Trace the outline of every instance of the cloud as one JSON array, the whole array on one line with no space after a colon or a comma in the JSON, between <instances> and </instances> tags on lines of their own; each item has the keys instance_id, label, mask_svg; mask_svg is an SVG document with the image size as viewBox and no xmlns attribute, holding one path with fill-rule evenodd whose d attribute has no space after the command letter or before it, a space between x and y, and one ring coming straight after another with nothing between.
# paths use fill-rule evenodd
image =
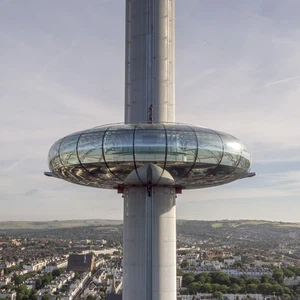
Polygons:
<instances>
[{"instance_id":1,"label":"cloud","mask_svg":"<svg viewBox=\"0 0 300 300\"><path fill-rule=\"evenodd\" d=\"M281 84L288 83L292 81L300 79L300 76L292 76L294 77L290 77L274 81L270 82L265 85L266 88L271 86Z\"/></svg>"}]
</instances>

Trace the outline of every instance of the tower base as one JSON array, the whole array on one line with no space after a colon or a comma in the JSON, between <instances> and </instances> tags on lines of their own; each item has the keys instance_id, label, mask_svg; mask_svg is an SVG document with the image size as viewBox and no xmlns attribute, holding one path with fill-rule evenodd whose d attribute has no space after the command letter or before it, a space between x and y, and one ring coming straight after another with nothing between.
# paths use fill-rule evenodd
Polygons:
<instances>
[{"instance_id":1,"label":"tower base","mask_svg":"<svg viewBox=\"0 0 300 300\"><path fill-rule=\"evenodd\" d=\"M176 300L176 213L175 188L171 187L131 187L124 190L124 220L123 243L123 300Z\"/></svg>"}]
</instances>

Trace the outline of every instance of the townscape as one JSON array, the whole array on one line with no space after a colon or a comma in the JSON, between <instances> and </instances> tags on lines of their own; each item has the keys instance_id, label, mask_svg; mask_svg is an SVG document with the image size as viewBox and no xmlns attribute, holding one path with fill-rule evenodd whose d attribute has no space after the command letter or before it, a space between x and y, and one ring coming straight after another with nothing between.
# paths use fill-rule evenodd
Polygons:
<instances>
[{"instance_id":1,"label":"townscape","mask_svg":"<svg viewBox=\"0 0 300 300\"><path fill-rule=\"evenodd\" d=\"M177 225L177 300L218 299L240 300L245 299L300 299L300 224L260 221L192 221L178 220ZM100 220L89 221L55 222L22 224L15 222L0 224L0 298L14 300L33 299L37 300L76 299L122 299L122 223L118 221L105 222Z\"/></svg>"}]
</instances>

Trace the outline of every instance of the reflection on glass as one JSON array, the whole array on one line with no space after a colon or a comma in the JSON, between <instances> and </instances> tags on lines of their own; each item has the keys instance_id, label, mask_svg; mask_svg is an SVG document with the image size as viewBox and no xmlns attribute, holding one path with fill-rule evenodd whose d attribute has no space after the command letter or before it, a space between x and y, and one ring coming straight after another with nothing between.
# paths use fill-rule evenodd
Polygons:
<instances>
[{"instance_id":1,"label":"reflection on glass","mask_svg":"<svg viewBox=\"0 0 300 300\"><path fill-rule=\"evenodd\" d=\"M78 155L77 157L76 147L79 136L80 135L72 135L63 139L63 140L60 146L60 157L61 161L64 166L74 165L78 165L79 164Z\"/></svg>"},{"instance_id":2,"label":"reflection on glass","mask_svg":"<svg viewBox=\"0 0 300 300\"><path fill-rule=\"evenodd\" d=\"M78 153L79 159L82 164L97 163L101 162L103 161L102 148L102 141L104 133L104 131L97 131L99 132L88 133L84 133L84 134L80 136L78 143Z\"/></svg>"},{"instance_id":3,"label":"reflection on glass","mask_svg":"<svg viewBox=\"0 0 300 300\"><path fill-rule=\"evenodd\" d=\"M134 168L133 155L133 139L134 129L131 127L125 127L125 126L121 129L117 130L118 128L113 127L108 130L105 135L104 142L104 150L105 160L108 167L111 173L122 183L131 172Z\"/></svg>"},{"instance_id":4,"label":"reflection on glass","mask_svg":"<svg viewBox=\"0 0 300 300\"><path fill-rule=\"evenodd\" d=\"M198 149L197 148L197 143L196 136L194 132L190 127L186 126L180 126L178 129L178 126L166 126L167 132L167 156L166 169L173 177L176 181L185 176L189 173L193 165L194 165Z\"/></svg>"},{"instance_id":5,"label":"reflection on glass","mask_svg":"<svg viewBox=\"0 0 300 300\"><path fill-rule=\"evenodd\" d=\"M115 130L114 128L108 130L105 135L104 142L104 153L106 162L113 162L132 161L133 155L133 130L129 129L130 130Z\"/></svg>"},{"instance_id":6,"label":"reflection on glass","mask_svg":"<svg viewBox=\"0 0 300 300\"><path fill-rule=\"evenodd\" d=\"M134 145L134 153L136 162L164 162L166 154L166 142L165 131L162 125L160 128L152 129L144 129L137 127L135 132Z\"/></svg>"},{"instance_id":7,"label":"reflection on glass","mask_svg":"<svg viewBox=\"0 0 300 300\"><path fill-rule=\"evenodd\" d=\"M97 130L89 131L80 136L78 143L78 153L79 159L84 169L88 172L88 176L99 185L100 184L106 185L111 183L112 180L115 181L115 177L110 171L107 167L104 159L103 152L103 141L106 130L107 129L102 127Z\"/></svg>"},{"instance_id":8,"label":"reflection on glass","mask_svg":"<svg viewBox=\"0 0 300 300\"><path fill-rule=\"evenodd\" d=\"M70 135L56 142L49 151L49 167L57 176L73 183L102 188L115 188L120 184L126 184L126 179L130 173L136 170L140 177L139 168L150 163L157 165L161 168L161 174L165 170L169 172L177 184L187 189L213 186L223 184L240 178L251 168L251 161L249 152L244 144L230 135L204 128L172 124L130 124L118 125L102 126Z\"/></svg>"},{"instance_id":9,"label":"reflection on glass","mask_svg":"<svg viewBox=\"0 0 300 300\"><path fill-rule=\"evenodd\" d=\"M60 160L59 153L60 145L63 139L60 139L52 146L49 152L49 165L51 170L55 173L55 171L59 169L62 165ZM59 177L59 174L58 175Z\"/></svg>"},{"instance_id":10,"label":"reflection on glass","mask_svg":"<svg viewBox=\"0 0 300 300\"><path fill-rule=\"evenodd\" d=\"M251 167L251 156L246 147L245 144L241 143L240 142L241 146L242 153L240 163L239 162L238 168L244 169L245 170L249 170Z\"/></svg>"},{"instance_id":11,"label":"reflection on glass","mask_svg":"<svg viewBox=\"0 0 300 300\"><path fill-rule=\"evenodd\" d=\"M158 165L161 169L160 176L162 176L165 164L166 154L166 134L163 125L157 124L153 126L147 124L139 125L136 127L134 139L134 160L138 175L141 179L140 169L138 168L146 164L151 163Z\"/></svg>"},{"instance_id":12,"label":"reflection on glass","mask_svg":"<svg viewBox=\"0 0 300 300\"><path fill-rule=\"evenodd\" d=\"M198 148L197 163L210 164L219 164L221 161L223 153L223 144L221 139L219 135L215 132L209 129L203 128L194 128L195 131L197 136L198 142Z\"/></svg>"},{"instance_id":13,"label":"reflection on glass","mask_svg":"<svg viewBox=\"0 0 300 300\"><path fill-rule=\"evenodd\" d=\"M237 167L238 164L241 156L241 146L237 139L230 135L225 134L223 133L219 133L223 142L224 148L223 156L222 159L221 164L227 166Z\"/></svg>"}]
</instances>

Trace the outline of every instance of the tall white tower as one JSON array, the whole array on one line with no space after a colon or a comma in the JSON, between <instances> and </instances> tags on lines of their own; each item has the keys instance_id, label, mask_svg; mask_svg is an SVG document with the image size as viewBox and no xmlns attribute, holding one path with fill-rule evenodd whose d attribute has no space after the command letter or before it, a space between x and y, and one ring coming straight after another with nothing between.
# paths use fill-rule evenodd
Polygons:
<instances>
[{"instance_id":1,"label":"tall white tower","mask_svg":"<svg viewBox=\"0 0 300 300\"><path fill-rule=\"evenodd\" d=\"M174 0L126 0L126 59L125 74L126 78L125 87L125 123L131 123L148 122L150 113L152 113L152 121L158 123L175 122L175 73L174 69L175 59L174 4Z\"/></svg>"},{"instance_id":2,"label":"tall white tower","mask_svg":"<svg viewBox=\"0 0 300 300\"><path fill-rule=\"evenodd\" d=\"M124 222L123 241L124 265L123 300L176 300L176 218L175 187L155 187L151 184L157 180L151 177L155 176L153 166L144 169L149 187L133 187L125 188L124 195ZM175 122L175 114L174 91L175 85L174 62L174 45L175 41L174 26L174 0L126 0L126 52L125 73L126 78L125 87L125 123L164 123Z\"/></svg>"}]
</instances>

